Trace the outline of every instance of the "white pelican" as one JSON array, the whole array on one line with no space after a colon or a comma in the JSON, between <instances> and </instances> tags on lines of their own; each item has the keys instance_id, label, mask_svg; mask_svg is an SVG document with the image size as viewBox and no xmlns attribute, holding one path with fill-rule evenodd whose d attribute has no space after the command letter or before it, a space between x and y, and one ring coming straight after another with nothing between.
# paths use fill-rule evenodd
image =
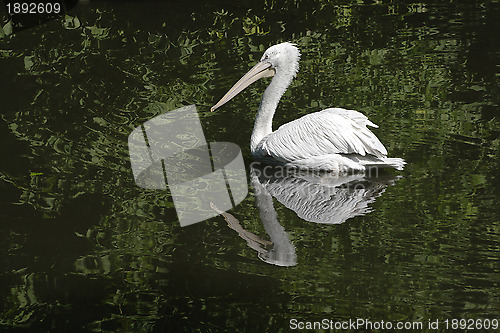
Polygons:
<instances>
[{"instance_id":1,"label":"white pelican","mask_svg":"<svg viewBox=\"0 0 500 333\"><path fill-rule=\"evenodd\" d=\"M350 170L363 171L370 167L392 167L401 171L405 164L404 160L400 158L387 158L387 150L379 140L366 126L377 127L365 116L359 112L340 108L330 108L304 116L279 127L276 131L272 132L272 120L280 99L298 72L300 53L295 44L287 42L272 46L266 50L260 61L233 86L211 110L212 112L227 102L252 83L261 78L274 76L264 93L259 107L251 137L251 152L254 158L265 163L283 165L287 167L311 170L322 170L342 173Z\"/></svg>"}]
</instances>

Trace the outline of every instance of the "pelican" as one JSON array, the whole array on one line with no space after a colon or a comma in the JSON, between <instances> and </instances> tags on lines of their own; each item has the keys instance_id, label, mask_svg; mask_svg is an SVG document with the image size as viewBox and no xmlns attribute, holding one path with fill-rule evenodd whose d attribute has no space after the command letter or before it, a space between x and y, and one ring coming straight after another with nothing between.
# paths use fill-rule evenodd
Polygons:
<instances>
[{"instance_id":1,"label":"pelican","mask_svg":"<svg viewBox=\"0 0 500 333\"><path fill-rule=\"evenodd\" d=\"M299 66L300 52L296 45L288 42L284 42L270 47L265 52L260 61L243 76L222 98L211 110L212 112L230 100L251 84L261 78L273 77L262 97L255 121L251 139L251 152L254 159L268 164L283 165L289 168L308 170L318 170L342 173L350 171L364 171L371 167L391 167L402 171L405 164L404 160L400 158L388 158L386 149L380 141L366 126L378 127L364 115L357 111L338 108L330 108L306 115L281 126L273 133L272 126L272 121L278 104L282 96L298 72Z\"/></svg>"}]
</instances>

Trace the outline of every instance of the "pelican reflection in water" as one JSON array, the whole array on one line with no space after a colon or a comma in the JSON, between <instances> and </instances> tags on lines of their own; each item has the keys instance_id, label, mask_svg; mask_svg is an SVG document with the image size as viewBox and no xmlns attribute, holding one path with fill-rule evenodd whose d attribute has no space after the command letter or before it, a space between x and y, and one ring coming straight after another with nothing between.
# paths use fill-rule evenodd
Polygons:
<instances>
[{"instance_id":1,"label":"pelican reflection in water","mask_svg":"<svg viewBox=\"0 0 500 333\"><path fill-rule=\"evenodd\" d=\"M298 72L300 55L298 48L292 43L285 42L268 48L258 63L233 86L211 110L213 111L227 102L252 83L261 78L268 77L274 77L263 94L257 114L251 138L251 152L254 158L265 163L300 169L319 170L341 173L352 170L357 171L364 171L369 167L390 167L400 170L406 165L402 158L388 158L386 148L366 126L377 127L368 118L359 112L340 108L330 108L322 111L309 114L279 127L276 131L272 132L272 120L280 99Z\"/></svg>"},{"instance_id":2,"label":"pelican reflection in water","mask_svg":"<svg viewBox=\"0 0 500 333\"><path fill-rule=\"evenodd\" d=\"M293 172L283 172L283 168L264 165L255 162L251 164L250 177L251 184L254 190L256 203L263 226L270 240L247 231L234 216L212 207L225 218L230 228L236 231L247 242L248 246L257 251L260 259L268 263L280 266L292 266L297 264L297 254L286 230L279 222L273 202L273 197L287 208L293 211L302 219L309 222L328 224L340 224L353 217L368 214L371 210L370 205L381 195L389 185L393 185L397 177L381 173L375 178L369 178L362 174L340 175L329 173Z\"/></svg>"}]
</instances>

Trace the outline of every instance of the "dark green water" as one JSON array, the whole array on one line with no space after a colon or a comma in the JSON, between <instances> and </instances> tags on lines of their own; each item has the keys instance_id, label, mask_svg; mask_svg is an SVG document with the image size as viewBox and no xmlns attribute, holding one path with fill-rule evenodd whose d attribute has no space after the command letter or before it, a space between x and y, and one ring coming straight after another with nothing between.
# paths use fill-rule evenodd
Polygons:
<instances>
[{"instance_id":1,"label":"dark green water","mask_svg":"<svg viewBox=\"0 0 500 333\"><path fill-rule=\"evenodd\" d=\"M500 318L500 184L499 179L500 143L500 5L499 1L445 1L441 2L333 1L195 2L91 2L77 6L69 15L0 39L0 328L23 331L70 332L78 331L235 332L287 332L292 318L302 321L365 319L376 321L413 321ZM259 58L268 46L284 41L297 43L302 53L300 74L284 96L275 117L275 127L301 116L333 105L361 111L380 127L374 131L393 157L404 157L408 164L403 172L390 172L388 176L403 176L369 204L370 211L339 224L320 224L304 220L278 200L273 200L278 222L286 231L296 253L296 266L281 267L267 263L220 216L181 229L168 191L143 190L135 185L128 156L127 137L132 130L150 118L185 105L197 104L207 141L231 141L241 146L247 167L250 163L249 141L256 109L267 82L263 79L213 114L208 110ZM246 230L269 240L252 193L230 212Z\"/></svg>"}]
</instances>

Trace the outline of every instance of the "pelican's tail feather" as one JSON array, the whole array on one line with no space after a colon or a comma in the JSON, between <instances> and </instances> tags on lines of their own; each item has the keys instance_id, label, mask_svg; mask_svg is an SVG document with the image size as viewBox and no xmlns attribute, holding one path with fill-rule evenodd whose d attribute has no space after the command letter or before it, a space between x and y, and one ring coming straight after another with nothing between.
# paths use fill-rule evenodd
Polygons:
<instances>
[{"instance_id":1,"label":"pelican's tail feather","mask_svg":"<svg viewBox=\"0 0 500 333\"><path fill-rule=\"evenodd\" d=\"M385 168L393 168L397 170L402 170L407 163L401 158L389 158L385 157L381 158L374 158L370 156L365 156L361 157L358 157L358 162L366 168L374 167Z\"/></svg>"},{"instance_id":2,"label":"pelican's tail feather","mask_svg":"<svg viewBox=\"0 0 500 333\"><path fill-rule=\"evenodd\" d=\"M396 169L397 170L403 170L406 163L403 158L384 158L384 163L385 163L390 167L392 167Z\"/></svg>"}]
</instances>

